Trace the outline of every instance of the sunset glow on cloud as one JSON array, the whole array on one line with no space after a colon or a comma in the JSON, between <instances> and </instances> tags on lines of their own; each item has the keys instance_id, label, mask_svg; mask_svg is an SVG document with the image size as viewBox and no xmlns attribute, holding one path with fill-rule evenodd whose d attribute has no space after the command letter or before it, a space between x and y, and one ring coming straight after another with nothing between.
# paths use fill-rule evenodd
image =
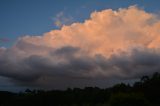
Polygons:
<instances>
[{"instance_id":1,"label":"sunset glow on cloud","mask_svg":"<svg viewBox=\"0 0 160 106\"><path fill-rule=\"evenodd\" d=\"M53 30L44 34L43 36L37 36L39 37L28 36L21 38L20 42L21 41L35 45L50 47L55 49L67 46L80 47L83 52L87 52L87 54L92 54L93 56L97 54L101 54L105 56L109 56L118 50L124 50L138 46L149 48L158 48L159 46L158 41L159 43L159 33L160 21L155 17L157 16L139 9L135 6L130 6L129 8L125 9L120 9L116 11L109 9L98 12L93 12L91 15L90 19L84 21L86 22L82 23L72 23L74 24L68 26L64 26L59 30Z\"/></svg>"},{"instance_id":2,"label":"sunset glow on cloud","mask_svg":"<svg viewBox=\"0 0 160 106\"><path fill-rule=\"evenodd\" d=\"M42 36L25 36L18 38L14 45L9 48L0 48L0 75L11 79L15 84L24 85L34 86L59 88L70 87L80 87L92 85L95 86L99 84L97 83L103 81L107 81L110 79L119 79L124 80L131 79L135 79L145 74L149 75L149 74L160 70L160 48L160 20L156 14L149 13L141 9L136 6L131 6L127 8L121 8L117 10L108 9L100 11L95 11L91 13L90 18L86 20L82 23L77 22L70 25L64 25L58 30L52 30L43 34Z\"/></svg>"}]
</instances>

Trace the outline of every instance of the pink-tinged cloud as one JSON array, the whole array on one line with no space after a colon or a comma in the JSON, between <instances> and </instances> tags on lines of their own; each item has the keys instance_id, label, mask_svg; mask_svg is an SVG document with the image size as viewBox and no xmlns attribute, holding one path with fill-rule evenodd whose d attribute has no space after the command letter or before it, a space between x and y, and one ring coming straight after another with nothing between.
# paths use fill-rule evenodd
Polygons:
<instances>
[{"instance_id":1,"label":"pink-tinged cloud","mask_svg":"<svg viewBox=\"0 0 160 106\"><path fill-rule=\"evenodd\" d=\"M18 39L15 45L10 48L6 49L0 49L0 75L11 78L14 82L21 85L25 85L47 87L59 88L72 87L95 86L105 86L104 81L113 82L113 79L119 79L123 80L134 79L138 78L139 76L149 74L160 70L160 19L155 15L151 13L148 13L141 9L135 6L131 6L127 8L121 8L116 11L111 9L103 10L99 12L96 11L91 14L90 18L82 23L74 23L68 26L64 26L59 30L53 30L48 32L41 36L28 36L22 37Z\"/></svg>"},{"instance_id":2,"label":"pink-tinged cloud","mask_svg":"<svg viewBox=\"0 0 160 106\"><path fill-rule=\"evenodd\" d=\"M10 42L10 39L8 38L0 38L0 42L1 42L5 43L3 42L7 43L5 42Z\"/></svg>"}]
</instances>

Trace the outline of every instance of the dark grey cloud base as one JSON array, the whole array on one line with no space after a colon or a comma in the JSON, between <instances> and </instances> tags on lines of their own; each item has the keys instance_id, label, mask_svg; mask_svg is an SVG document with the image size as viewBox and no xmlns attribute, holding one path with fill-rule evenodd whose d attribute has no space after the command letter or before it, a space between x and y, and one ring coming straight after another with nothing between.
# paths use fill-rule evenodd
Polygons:
<instances>
[{"instance_id":1,"label":"dark grey cloud base","mask_svg":"<svg viewBox=\"0 0 160 106\"><path fill-rule=\"evenodd\" d=\"M1 50L0 54L0 76L6 77L10 79L10 81L20 86L28 86L32 87L47 88L45 89L51 88L64 89L68 87L76 87L95 86L104 87L109 86L117 82L130 80L134 80L144 75L149 75L155 72L160 72L160 55L158 49L139 48L135 48L127 52L119 52L119 54L114 54L109 58L105 58L105 56L98 54L94 56L82 55L77 57L76 55L81 53L81 49L75 47L67 46L54 50L50 50L48 53L49 57L40 55L33 55L24 58L18 57L16 52L13 48ZM16 47L20 50L21 48Z\"/></svg>"}]
</instances>

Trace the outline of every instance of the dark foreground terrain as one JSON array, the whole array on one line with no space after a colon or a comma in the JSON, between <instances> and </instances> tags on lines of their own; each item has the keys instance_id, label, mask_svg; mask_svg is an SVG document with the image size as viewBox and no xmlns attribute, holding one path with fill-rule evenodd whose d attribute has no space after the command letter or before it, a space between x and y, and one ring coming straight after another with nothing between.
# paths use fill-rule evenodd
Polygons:
<instances>
[{"instance_id":1,"label":"dark foreground terrain","mask_svg":"<svg viewBox=\"0 0 160 106\"><path fill-rule=\"evenodd\" d=\"M151 76L152 77L144 76L143 76L139 82L135 82L133 86L127 85L122 83L106 89L102 89L95 87L87 87L83 89L77 88L72 89L68 88L68 89L64 91L56 90L49 91L37 90L32 90L32 91L28 89L24 92L22 93L13 93L4 91L0 91L0 106L160 106L160 73L156 73Z\"/></svg>"}]
</instances>

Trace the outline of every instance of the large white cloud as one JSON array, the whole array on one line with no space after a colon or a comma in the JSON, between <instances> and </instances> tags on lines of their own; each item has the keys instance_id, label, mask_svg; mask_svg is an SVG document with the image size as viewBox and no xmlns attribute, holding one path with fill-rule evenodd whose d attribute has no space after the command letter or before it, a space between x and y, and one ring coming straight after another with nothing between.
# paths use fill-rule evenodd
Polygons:
<instances>
[{"instance_id":1,"label":"large white cloud","mask_svg":"<svg viewBox=\"0 0 160 106\"><path fill-rule=\"evenodd\" d=\"M48 32L41 36L27 36L19 38L15 44L11 47L6 49L4 48L0 48L0 75L6 77L10 78L14 83L22 85L46 87L57 88L72 87L95 86L100 86L105 85L104 82L107 81L113 81L113 79L119 79L124 80L137 78L143 75L148 75L152 73L160 70L160 49L159 51L160 43L160 20L154 14L148 13L141 9L135 6L130 6L130 7L114 11L110 9L103 10L99 12L93 12L90 18L83 23L74 23L68 26L64 26L59 30L53 30Z\"/></svg>"}]
</instances>

